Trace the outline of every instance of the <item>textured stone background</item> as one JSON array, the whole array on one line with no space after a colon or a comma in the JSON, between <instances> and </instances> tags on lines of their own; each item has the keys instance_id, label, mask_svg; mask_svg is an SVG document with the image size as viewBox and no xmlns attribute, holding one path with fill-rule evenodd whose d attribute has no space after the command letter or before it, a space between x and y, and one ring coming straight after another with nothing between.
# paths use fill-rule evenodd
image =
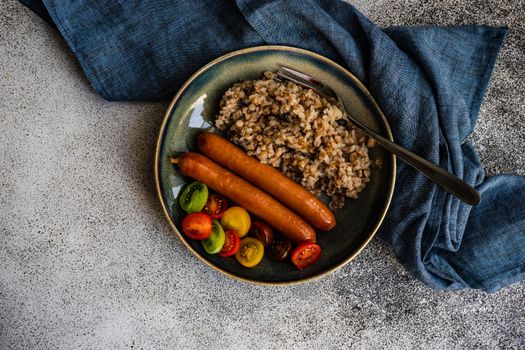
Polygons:
<instances>
[{"instance_id":1,"label":"textured stone background","mask_svg":"<svg viewBox=\"0 0 525 350\"><path fill-rule=\"evenodd\" d=\"M479 291L439 292L428 289L405 272L385 245L379 241L373 241L357 259L339 271L317 282L279 289L238 283L206 267L190 254L170 231L156 198L151 168L156 134L167 103L108 103L94 93L63 41L50 27L14 0L3 0L0 5L0 349L59 348L228 348L349 348L358 349L385 348L464 349L525 348L525 284L514 285L492 296ZM525 3L521 0L504 1L408 0L398 2L361 0L354 4L380 25L473 24L509 25L511 31L499 60L473 138L489 173L525 171Z\"/></svg>"}]
</instances>

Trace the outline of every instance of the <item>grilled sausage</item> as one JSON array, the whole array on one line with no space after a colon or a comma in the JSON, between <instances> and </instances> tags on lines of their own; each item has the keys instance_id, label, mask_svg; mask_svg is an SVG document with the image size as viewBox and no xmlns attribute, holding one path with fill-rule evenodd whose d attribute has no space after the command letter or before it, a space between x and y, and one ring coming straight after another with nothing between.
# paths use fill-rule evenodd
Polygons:
<instances>
[{"instance_id":1,"label":"grilled sausage","mask_svg":"<svg viewBox=\"0 0 525 350\"><path fill-rule=\"evenodd\" d=\"M272 197L256 187L199 153L189 152L175 159L170 159L171 162L177 165L179 172L184 175L204 183L212 189L223 195L265 221L286 236L296 243L307 242L305 241L316 242L315 230L301 218Z\"/></svg>"},{"instance_id":2,"label":"grilled sausage","mask_svg":"<svg viewBox=\"0 0 525 350\"><path fill-rule=\"evenodd\" d=\"M257 159L248 155L242 150L232 143L216 134L204 132L199 135L197 141L199 150L205 155L225 167L272 195L307 221L313 226L318 229L327 231L331 229L335 226L336 222L334 215L319 199L304 188L286 176L276 169L268 165L260 163Z\"/></svg>"}]
</instances>

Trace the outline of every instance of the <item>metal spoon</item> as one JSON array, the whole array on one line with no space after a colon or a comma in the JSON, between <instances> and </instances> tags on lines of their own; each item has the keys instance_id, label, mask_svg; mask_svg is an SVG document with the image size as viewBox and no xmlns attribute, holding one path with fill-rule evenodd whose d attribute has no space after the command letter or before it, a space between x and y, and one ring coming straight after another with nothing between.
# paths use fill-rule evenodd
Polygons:
<instances>
[{"instance_id":1,"label":"metal spoon","mask_svg":"<svg viewBox=\"0 0 525 350\"><path fill-rule=\"evenodd\" d=\"M366 134L378 142L377 143L420 172L443 189L454 195L469 205L477 205L480 201L480 195L476 190L459 178L438 166L425 159L401 146L383 137L371 129L354 118L346 112L343 102L339 95L332 90L328 85L322 83L318 80L304 73L294 70L290 68L281 66L277 73L278 77L291 81L304 87L312 89L327 99L335 99L346 117L356 126Z\"/></svg>"}]
</instances>

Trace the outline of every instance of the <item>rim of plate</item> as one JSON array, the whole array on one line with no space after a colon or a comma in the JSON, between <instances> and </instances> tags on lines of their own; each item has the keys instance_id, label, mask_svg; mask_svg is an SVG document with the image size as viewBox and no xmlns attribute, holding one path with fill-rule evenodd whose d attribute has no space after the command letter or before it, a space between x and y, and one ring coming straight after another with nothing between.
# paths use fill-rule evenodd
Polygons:
<instances>
[{"instance_id":1,"label":"rim of plate","mask_svg":"<svg viewBox=\"0 0 525 350\"><path fill-rule=\"evenodd\" d=\"M364 242L348 257L341 262L327 270L321 272L311 276L291 281L261 281L254 279L242 277L217 266L205 259L187 243L173 221L169 212L161 191L160 175L159 171L160 163L160 152L165 130L174 108L180 97L191 83L205 71L215 65L232 57L249 53L260 51L273 50L291 52L304 54L315 58L335 67L344 74L351 79L371 103L381 117L389 140L394 141L389 122L380 107L371 94L361 81L351 73L347 69L333 61L321 55L311 51L294 47L281 45L263 45L237 50L223 55L213 60L194 73L180 88L172 100L165 114L158 136L155 154L154 169L154 173L157 192L164 214L170 225L177 235L180 241L201 261L215 270L224 274L231 278L239 281L257 285L272 286L290 286L304 283L319 279L343 267L351 261L365 248L375 235L383 222L392 200L396 177L396 159L395 155L391 154L392 165L391 170L392 174L389 186L389 190L385 204L378 220Z\"/></svg>"}]
</instances>

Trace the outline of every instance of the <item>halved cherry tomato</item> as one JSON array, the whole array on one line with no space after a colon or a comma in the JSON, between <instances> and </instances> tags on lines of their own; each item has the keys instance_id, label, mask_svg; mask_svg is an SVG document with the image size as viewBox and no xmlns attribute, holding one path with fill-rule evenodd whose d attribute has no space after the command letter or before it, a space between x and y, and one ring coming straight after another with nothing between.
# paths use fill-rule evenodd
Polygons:
<instances>
[{"instance_id":1,"label":"halved cherry tomato","mask_svg":"<svg viewBox=\"0 0 525 350\"><path fill-rule=\"evenodd\" d=\"M291 256L292 263L300 270L302 270L312 265L320 258L321 254L321 248L318 244L307 242L301 244L294 249Z\"/></svg>"},{"instance_id":2,"label":"halved cherry tomato","mask_svg":"<svg viewBox=\"0 0 525 350\"><path fill-rule=\"evenodd\" d=\"M263 257L264 253L264 247L261 242L254 238L250 237L247 237L241 240L239 248L235 255L238 262L242 265L250 268L255 266L259 264Z\"/></svg>"},{"instance_id":3,"label":"halved cherry tomato","mask_svg":"<svg viewBox=\"0 0 525 350\"><path fill-rule=\"evenodd\" d=\"M273 232L271 228L266 224L262 222L258 221L253 221L250 230L252 236L262 242L265 247L270 245L272 243L273 239Z\"/></svg>"},{"instance_id":4,"label":"halved cherry tomato","mask_svg":"<svg viewBox=\"0 0 525 350\"><path fill-rule=\"evenodd\" d=\"M180 196L179 201L181 208L188 213L200 212L204 207L208 197L208 190L207 186L203 183L196 181L186 186L186 187Z\"/></svg>"},{"instance_id":5,"label":"halved cherry tomato","mask_svg":"<svg viewBox=\"0 0 525 350\"><path fill-rule=\"evenodd\" d=\"M290 252L292 248L292 244L290 240L284 236L278 235L274 235L274 239L268 248L268 255L271 259L276 260L283 260L288 257Z\"/></svg>"},{"instance_id":6,"label":"halved cherry tomato","mask_svg":"<svg viewBox=\"0 0 525 350\"><path fill-rule=\"evenodd\" d=\"M213 193L208 196L208 198L202 210L205 213L211 216L212 219L217 219L222 217L228 206L227 201L223 196Z\"/></svg>"},{"instance_id":7,"label":"halved cherry tomato","mask_svg":"<svg viewBox=\"0 0 525 350\"><path fill-rule=\"evenodd\" d=\"M225 242L225 233L219 222L216 220L212 220L212 231L208 238L201 241L203 247L205 251L209 254L216 254L220 252Z\"/></svg>"},{"instance_id":8,"label":"halved cherry tomato","mask_svg":"<svg viewBox=\"0 0 525 350\"><path fill-rule=\"evenodd\" d=\"M209 237L212 231L212 220L210 216L206 214L202 213L194 213L186 216L182 221L182 231L190 238L197 240L201 240L205 239Z\"/></svg>"},{"instance_id":9,"label":"halved cherry tomato","mask_svg":"<svg viewBox=\"0 0 525 350\"><path fill-rule=\"evenodd\" d=\"M226 239L222 249L219 253L218 255L222 257L228 257L234 255L238 250L240 246L240 240L239 236L236 232L232 230L228 230L226 233Z\"/></svg>"},{"instance_id":10,"label":"halved cherry tomato","mask_svg":"<svg viewBox=\"0 0 525 350\"><path fill-rule=\"evenodd\" d=\"M250 228L251 224L251 220L249 215L247 211L243 208L238 206L233 206L225 211L221 219L221 223L222 227L226 230L233 230L238 233L240 237L245 236L248 232Z\"/></svg>"}]
</instances>

